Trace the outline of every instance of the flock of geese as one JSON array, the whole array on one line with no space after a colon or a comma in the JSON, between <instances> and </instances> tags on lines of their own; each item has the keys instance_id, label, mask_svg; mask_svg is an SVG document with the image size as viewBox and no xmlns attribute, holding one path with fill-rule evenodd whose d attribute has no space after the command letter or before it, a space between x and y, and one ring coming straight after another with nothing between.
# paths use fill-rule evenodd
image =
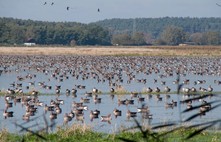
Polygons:
<instances>
[{"instance_id":1,"label":"flock of geese","mask_svg":"<svg viewBox=\"0 0 221 142\"><path fill-rule=\"evenodd\" d=\"M53 5L56 3L53 2L49 3L49 5L53 6ZM70 8L72 7L68 6L66 8L67 11L71 9ZM43 6L44 5L48 5L48 3L49 2L44 2ZM97 12L100 12L100 9L98 7Z\"/></svg>"},{"instance_id":2,"label":"flock of geese","mask_svg":"<svg viewBox=\"0 0 221 142\"><path fill-rule=\"evenodd\" d=\"M98 118L102 121L110 123L112 119L112 116L119 117L124 113L128 119L132 117L136 117L141 114L142 118L147 119L153 119L154 117L150 110L151 110L147 103L147 99L154 97L159 101L165 100L165 108L172 108L177 107L178 101L170 98L172 91L176 92L168 85L172 84L176 86L182 84L181 92L188 97L198 92L212 94L214 91L212 85L221 85L221 80L218 78L221 74L221 58L185 57L148 57L124 56L120 57L116 56L100 56L56 55L35 55L31 56L25 55L0 55L0 76L9 75L16 74L15 78L9 77L11 83L8 85L8 89L0 88L3 95L0 99L4 98L5 105L3 115L6 119L14 116L11 108L17 104L21 104L25 110L22 119L28 121L41 109L52 120L56 119L58 115L63 114L63 119L64 123L70 122L74 118L79 121L84 121L85 117L89 117L91 121ZM124 90L128 95L124 98L115 99L117 104L111 112L103 112L98 109L92 110L89 105L92 101L96 104L105 103L102 99L102 94L110 95L112 100L118 94L118 90L122 91L125 85L129 85L135 83L146 86L145 90L128 92ZM62 112L62 106L68 101L59 98L64 95L74 97L71 106L70 112ZM43 100L39 100L39 95L44 95L45 90L50 90L56 98L47 103ZM204 114L211 108L211 104L205 99L197 100L205 105L198 110ZM217 76L217 78L208 84L207 80L201 79L191 79L188 75L196 75L202 78L205 76ZM139 102L141 107L137 107L135 112L129 109L125 112L119 109L122 106L126 106L135 104ZM61 83L72 79L72 89ZM190 108L194 105L192 101L185 102L186 108ZM102 90L98 88L103 85L107 85L110 90ZM40 74L44 74L44 81L38 81ZM85 111L90 111L89 116L85 116ZM94 84L86 83L90 80L94 80ZM81 84L76 83L77 80L81 80ZM150 79L150 76L157 76L153 79ZM179 74L180 79L176 79ZM173 78L172 81L166 79ZM154 88L152 84L156 84ZM201 86L208 86L206 88Z\"/></svg>"}]
</instances>

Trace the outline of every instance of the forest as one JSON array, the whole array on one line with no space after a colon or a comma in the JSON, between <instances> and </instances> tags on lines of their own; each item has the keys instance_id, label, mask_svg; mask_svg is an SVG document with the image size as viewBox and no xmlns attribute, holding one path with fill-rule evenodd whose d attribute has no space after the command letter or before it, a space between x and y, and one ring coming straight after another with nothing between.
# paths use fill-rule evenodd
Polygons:
<instances>
[{"instance_id":1,"label":"forest","mask_svg":"<svg viewBox=\"0 0 221 142\"><path fill-rule=\"evenodd\" d=\"M35 43L39 45L59 45L63 46L90 45L176 45L185 43L197 45L221 45L221 18L206 18L174 17L164 17L162 18L146 18L124 19L108 19L92 23L86 24L74 22L53 22L39 21L27 20L8 18L0 18L0 45L22 45L26 42L31 42Z\"/></svg>"}]
</instances>

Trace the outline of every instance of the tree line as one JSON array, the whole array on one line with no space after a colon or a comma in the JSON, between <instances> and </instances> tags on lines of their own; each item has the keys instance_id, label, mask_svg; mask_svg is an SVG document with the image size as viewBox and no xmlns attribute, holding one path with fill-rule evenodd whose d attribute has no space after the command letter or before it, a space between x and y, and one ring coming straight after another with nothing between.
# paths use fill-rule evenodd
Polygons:
<instances>
[{"instance_id":1,"label":"tree line","mask_svg":"<svg viewBox=\"0 0 221 142\"><path fill-rule=\"evenodd\" d=\"M147 18L125 19L114 19L99 21L94 23L86 24L79 23L75 22L49 22L26 20L17 19L9 18L0 18L0 44L3 45L20 45L26 42L33 42L40 45L63 45L67 46L84 45L177 45L183 43L188 43L198 45L221 45L221 18L173 18L165 17L163 18Z\"/></svg>"},{"instance_id":2,"label":"tree line","mask_svg":"<svg viewBox=\"0 0 221 142\"><path fill-rule=\"evenodd\" d=\"M95 24L84 24L73 22L47 22L27 20L14 19L10 18L0 18L0 43L3 44L22 44L25 42L33 42L37 44L44 45L72 45L70 46L79 45L110 45L110 38L109 31Z\"/></svg>"},{"instance_id":3,"label":"tree line","mask_svg":"<svg viewBox=\"0 0 221 142\"><path fill-rule=\"evenodd\" d=\"M189 43L199 45L221 45L221 18L201 18L179 17L164 17L162 18L146 18L124 19L108 19L96 22L96 23L104 28L107 28L112 35L112 42L115 44L120 43L119 41L130 44L131 39L134 34L138 33L143 34L143 38L146 44L167 45L177 45L181 43ZM140 42L143 40L139 40Z\"/></svg>"}]
</instances>

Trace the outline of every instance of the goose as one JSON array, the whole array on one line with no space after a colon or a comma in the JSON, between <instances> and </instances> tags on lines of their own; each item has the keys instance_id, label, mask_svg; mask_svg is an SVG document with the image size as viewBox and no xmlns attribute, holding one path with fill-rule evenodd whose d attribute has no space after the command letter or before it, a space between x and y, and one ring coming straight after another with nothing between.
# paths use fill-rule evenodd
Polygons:
<instances>
[{"instance_id":1,"label":"goose","mask_svg":"<svg viewBox=\"0 0 221 142\"><path fill-rule=\"evenodd\" d=\"M172 100L172 102L173 106L177 106L177 101Z\"/></svg>"},{"instance_id":2,"label":"goose","mask_svg":"<svg viewBox=\"0 0 221 142\"><path fill-rule=\"evenodd\" d=\"M138 93L136 92L131 92L131 98L139 96L138 95Z\"/></svg>"},{"instance_id":3,"label":"goose","mask_svg":"<svg viewBox=\"0 0 221 142\"><path fill-rule=\"evenodd\" d=\"M14 103L20 103L21 101L21 97L15 97L14 99Z\"/></svg>"},{"instance_id":4,"label":"goose","mask_svg":"<svg viewBox=\"0 0 221 142\"><path fill-rule=\"evenodd\" d=\"M67 96L69 96L71 91L68 89L67 88L65 92Z\"/></svg>"},{"instance_id":5,"label":"goose","mask_svg":"<svg viewBox=\"0 0 221 142\"><path fill-rule=\"evenodd\" d=\"M6 108L10 108L13 107L13 103L6 100L5 101L5 106Z\"/></svg>"},{"instance_id":6,"label":"goose","mask_svg":"<svg viewBox=\"0 0 221 142\"><path fill-rule=\"evenodd\" d=\"M101 116L101 121L106 122L111 122L109 121L113 118L111 118L111 114L106 115L108 116Z\"/></svg>"},{"instance_id":7,"label":"goose","mask_svg":"<svg viewBox=\"0 0 221 142\"><path fill-rule=\"evenodd\" d=\"M128 110L126 114L126 115L128 118L132 117L136 117L137 116L137 112L132 112Z\"/></svg>"},{"instance_id":8,"label":"goose","mask_svg":"<svg viewBox=\"0 0 221 142\"><path fill-rule=\"evenodd\" d=\"M142 118L145 119L152 119L153 117L153 115L148 113L147 111L146 113L142 113Z\"/></svg>"},{"instance_id":9,"label":"goose","mask_svg":"<svg viewBox=\"0 0 221 142\"><path fill-rule=\"evenodd\" d=\"M89 98L85 98L81 97L80 102L83 103L90 103L90 99Z\"/></svg>"},{"instance_id":10,"label":"goose","mask_svg":"<svg viewBox=\"0 0 221 142\"><path fill-rule=\"evenodd\" d=\"M83 106L83 103L81 102L78 103L74 101L73 103L72 101L72 107L78 107Z\"/></svg>"},{"instance_id":11,"label":"goose","mask_svg":"<svg viewBox=\"0 0 221 142\"><path fill-rule=\"evenodd\" d=\"M132 99L126 99L125 102L126 105L131 104L131 105L134 104L134 100Z\"/></svg>"},{"instance_id":12,"label":"goose","mask_svg":"<svg viewBox=\"0 0 221 142\"><path fill-rule=\"evenodd\" d=\"M95 95L93 101L94 99L94 103L96 103L94 104L101 103L101 99L103 98L99 98L98 95Z\"/></svg>"},{"instance_id":13,"label":"goose","mask_svg":"<svg viewBox=\"0 0 221 142\"><path fill-rule=\"evenodd\" d=\"M160 91L160 90L157 86L154 90L155 93L159 93Z\"/></svg>"},{"instance_id":14,"label":"goose","mask_svg":"<svg viewBox=\"0 0 221 142\"><path fill-rule=\"evenodd\" d=\"M68 113L68 117L69 116L72 118L74 118L75 115L73 111L72 111Z\"/></svg>"},{"instance_id":15,"label":"goose","mask_svg":"<svg viewBox=\"0 0 221 142\"><path fill-rule=\"evenodd\" d=\"M65 112L64 117L63 119L65 124L72 120L72 117L68 115L70 114L66 113Z\"/></svg>"},{"instance_id":16,"label":"goose","mask_svg":"<svg viewBox=\"0 0 221 142\"><path fill-rule=\"evenodd\" d=\"M51 112L49 116L49 117L52 121L53 119L57 119L57 113L53 112Z\"/></svg>"},{"instance_id":17,"label":"goose","mask_svg":"<svg viewBox=\"0 0 221 142\"><path fill-rule=\"evenodd\" d=\"M31 93L31 95L35 96L38 95L38 91L33 90Z\"/></svg>"},{"instance_id":18,"label":"goose","mask_svg":"<svg viewBox=\"0 0 221 142\"><path fill-rule=\"evenodd\" d=\"M54 106L50 106L52 105L48 106L46 103L44 107L45 112L50 111L54 111Z\"/></svg>"},{"instance_id":19,"label":"goose","mask_svg":"<svg viewBox=\"0 0 221 142\"><path fill-rule=\"evenodd\" d=\"M165 107L166 109L171 108L173 109L174 106L173 103L165 103Z\"/></svg>"},{"instance_id":20,"label":"goose","mask_svg":"<svg viewBox=\"0 0 221 142\"><path fill-rule=\"evenodd\" d=\"M60 89L56 89L55 92L56 94L60 94Z\"/></svg>"},{"instance_id":21,"label":"goose","mask_svg":"<svg viewBox=\"0 0 221 142\"><path fill-rule=\"evenodd\" d=\"M165 89L164 89L166 93L168 93L172 90L167 86L166 85Z\"/></svg>"},{"instance_id":22,"label":"goose","mask_svg":"<svg viewBox=\"0 0 221 142\"><path fill-rule=\"evenodd\" d=\"M92 97L92 92L86 92L84 95L87 97Z\"/></svg>"},{"instance_id":23,"label":"goose","mask_svg":"<svg viewBox=\"0 0 221 142\"><path fill-rule=\"evenodd\" d=\"M163 98L159 95L161 94L157 94L156 97L157 101L162 101Z\"/></svg>"},{"instance_id":24,"label":"goose","mask_svg":"<svg viewBox=\"0 0 221 142\"><path fill-rule=\"evenodd\" d=\"M3 115L5 119L9 117L13 117L13 113L15 112L11 111L7 111L7 109L5 109L3 113Z\"/></svg>"},{"instance_id":25,"label":"goose","mask_svg":"<svg viewBox=\"0 0 221 142\"><path fill-rule=\"evenodd\" d=\"M143 97L138 96L138 102L144 102L145 100L145 98Z\"/></svg>"},{"instance_id":26,"label":"goose","mask_svg":"<svg viewBox=\"0 0 221 142\"><path fill-rule=\"evenodd\" d=\"M56 103L63 105L64 104L64 100L59 100L57 97L56 99Z\"/></svg>"},{"instance_id":27,"label":"goose","mask_svg":"<svg viewBox=\"0 0 221 142\"><path fill-rule=\"evenodd\" d=\"M92 91L94 93L98 93L98 89L97 88L93 88Z\"/></svg>"},{"instance_id":28,"label":"goose","mask_svg":"<svg viewBox=\"0 0 221 142\"><path fill-rule=\"evenodd\" d=\"M110 91L110 93L115 93L115 92L114 88L111 88Z\"/></svg>"},{"instance_id":29,"label":"goose","mask_svg":"<svg viewBox=\"0 0 221 142\"><path fill-rule=\"evenodd\" d=\"M91 113L99 115L100 113L100 111L96 109L91 111L93 112Z\"/></svg>"},{"instance_id":30,"label":"goose","mask_svg":"<svg viewBox=\"0 0 221 142\"><path fill-rule=\"evenodd\" d=\"M88 106L85 105L77 107L77 109L82 110L88 110Z\"/></svg>"},{"instance_id":31,"label":"goose","mask_svg":"<svg viewBox=\"0 0 221 142\"><path fill-rule=\"evenodd\" d=\"M55 107L55 111L57 114L61 114L62 113L62 109L58 106Z\"/></svg>"},{"instance_id":32,"label":"goose","mask_svg":"<svg viewBox=\"0 0 221 142\"><path fill-rule=\"evenodd\" d=\"M193 88L192 86L191 91L193 93L197 92L197 90L194 86Z\"/></svg>"},{"instance_id":33,"label":"goose","mask_svg":"<svg viewBox=\"0 0 221 142\"><path fill-rule=\"evenodd\" d=\"M73 88L71 91L72 94L76 94L77 93L77 89Z\"/></svg>"},{"instance_id":34,"label":"goose","mask_svg":"<svg viewBox=\"0 0 221 142\"><path fill-rule=\"evenodd\" d=\"M142 106L141 108L137 108L137 112L140 113L144 113L149 112L149 110L148 106Z\"/></svg>"},{"instance_id":35,"label":"goose","mask_svg":"<svg viewBox=\"0 0 221 142\"><path fill-rule=\"evenodd\" d=\"M93 119L99 118L98 117L99 113L95 112L91 110L90 113L90 120L93 121Z\"/></svg>"},{"instance_id":36,"label":"goose","mask_svg":"<svg viewBox=\"0 0 221 142\"><path fill-rule=\"evenodd\" d=\"M76 115L84 114L83 110L84 111L83 109L75 109L71 111Z\"/></svg>"},{"instance_id":37,"label":"goose","mask_svg":"<svg viewBox=\"0 0 221 142\"><path fill-rule=\"evenodd\" d=\"M26 121L29 121L30 119L30 115L26 114L22 116L22 119Z\"/></svg>"},{"instance_id":38,"label":"goose","mask_svg":"<svg viewBox=\"0 0 221 142\"><path fill-rule=\"evenodd\" d=\"M15 94L15 91L11 89L9 89L8 88L7 93L12 95Z\"/></svg>"},{"instance_id":39,"label":"goose","mask_svg":"<svg viewBox=\"0 0 221 142\"><path fill-rule=\"evenodd\" d=\"M122 115L122 111L115 108L113 111L113 113L115 116L116 119L118 117L116 116L121 116Z\"/></svg>"},{"instance_id":40,"label":"goose","mask_svg":"<svg viewBox=\"0 0 221 142\"><path fill-rule=\"evenodd\" d=\"M84 118L84 114L76 114L75 116L77 117L75 117L77 121L81 121L83 124Z\"/></svg>"},{"instance_id":41,"label":"goose","mask_svg":"<svg viewBox=\"0 0 221 142\"><path fill-rule=\"evenodd\" d=\"M214 89L210 86L212 85L210 85L207 90L208 92L212 92L213 90Z\"/></svg>"},{"instance_id":42,"label":"goose","mask_svg":"<svg viewBox=\"0 0 221 142\"><path fill-rule=\"evenodd\" d=\"M127 104L126 103L126 100L122 100L118 99L118 106L123 105Z\"/></svg>"}]
</instances>

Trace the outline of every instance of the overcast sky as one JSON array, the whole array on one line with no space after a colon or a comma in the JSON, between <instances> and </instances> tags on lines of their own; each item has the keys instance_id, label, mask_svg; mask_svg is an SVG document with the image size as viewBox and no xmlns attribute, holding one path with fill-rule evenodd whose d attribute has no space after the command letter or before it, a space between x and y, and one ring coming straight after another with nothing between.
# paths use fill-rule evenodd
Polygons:
<instances>
[{"instance_id":1,"label":"overcast sky","mask_svg":"<svg viewBox=\"0 0 221 142\"><path fill-rule=\"evenodd\" d=\"M88 23L106 19L117 18L144 18L167 17L165 16L174 17L221 17L221 7L215 4L217 3L221 5L221 0L0 0L0 17L11 17L21 19L26 19L46 21L68 21L75 22ZM98 7L101 10L98 13ZM55 4L51 5L52 1ZM66 9L70 6L69 10Z\"/></svg>"}]
</instances>

